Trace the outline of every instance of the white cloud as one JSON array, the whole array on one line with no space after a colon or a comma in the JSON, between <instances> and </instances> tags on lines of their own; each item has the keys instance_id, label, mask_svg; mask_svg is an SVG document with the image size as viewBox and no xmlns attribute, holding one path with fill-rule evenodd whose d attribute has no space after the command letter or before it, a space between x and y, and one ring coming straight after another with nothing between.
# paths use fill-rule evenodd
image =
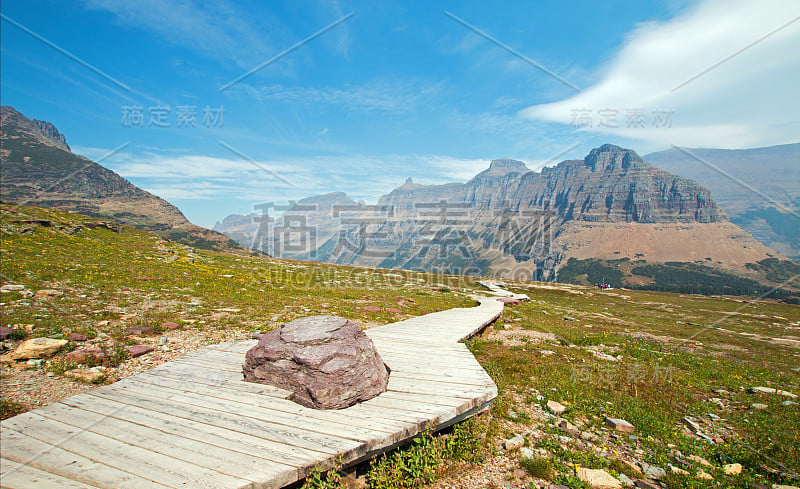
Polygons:
<instances>
[{"instance_id":1,"label":"white cloud","mask_svg":"<svg viewBox=\"0 0 800 489\"><path fill-rule=\"evenodd\" d=\"M758 2L743 0L707 0L669 21L644 23L630 33L625 44L604 70L599 82L580 93L562 101L529 107L520 113L524 117L579 126L583 125L574 117L583 115L592 127L581 127L581 131L621 136L651 143L730 148L777 144L795 141L800 131L800 99L797 95L797 82L800 78L800 59L795 54L800 41L800 5L791 0L766 0ZM627 117L641 109L645 112L644 127L629 127L633 121ZM671 114L671 127L659 127L667 114ZM598 127L602 121L618 127ZM662 121L656 121L655 113L660 113ZM615 112L615 123L608 117ZM778 30L793 19L796 21Z\"/></svg>"}]
</instances>

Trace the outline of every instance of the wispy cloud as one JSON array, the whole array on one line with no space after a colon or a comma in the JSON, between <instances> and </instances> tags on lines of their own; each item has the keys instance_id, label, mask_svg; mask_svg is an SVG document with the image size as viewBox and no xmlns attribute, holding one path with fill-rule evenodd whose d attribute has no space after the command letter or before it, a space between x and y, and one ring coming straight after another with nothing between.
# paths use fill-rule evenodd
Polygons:
<instances>
[{"instance_id":1,"label":"wispy cloud","mask_svg":"<svg viewBox=\"0 0 800 489\"><path fill-rule=\"evenodd\" d=\"M416 110L424 103L432 100L442 88L442 83L433 83L416 80L405 80L384 78L357 84L347 84L341 87L318 87L284 86L279 84L257 87L241 84L247 96L253 97L262 102L275 102L275 101L313 106L337 106L350 111L407 112Z\"/></svg>"},{"instance_id":2,"label":"wispy cloud","mask_svg":"<svg viewBox=\"0 0 800 489\"><path fill-rule=\"evenodd\" d=\"M532 106L521 112L524 117L573 125L583 131L617 135L649 142L691 146L738 147L777 144L794 139L800 131L800 100L797 96L796 82L800 77L800 59L794 54L800 42L800 21L790 22L800 15L800 6L792 0L770 0L762 2L707 0L668 21L642 24L629 35L625 44L604 70L600 81L579 94L558 102ZM627 115L639 110L646 112L643 127L631 125ZM654 122L658 111L670 114L669 128ZM616 121L609 124L601 111L616 115ZM582 121L574 119L580 114L590 117Z\"/></svg>"},{"instance_id":3,"label":"wispy cloud","mask_svg":"<svg viewBox=\"0 0 800 489\"><path fill-rule=\"evenodd\" d=\"M175 0L167 2L160 0L85 0L86 8L112 13L117 22L125 26L143 29L159 35L167 42L197 51L213 59L231 61L242 67L248 67L274 54L282 39L284 44L293 38L277 19L261 11L257 17L227 1L219 0L210 4L203 4L194 0Z\"/></svg>"}]
</instances>

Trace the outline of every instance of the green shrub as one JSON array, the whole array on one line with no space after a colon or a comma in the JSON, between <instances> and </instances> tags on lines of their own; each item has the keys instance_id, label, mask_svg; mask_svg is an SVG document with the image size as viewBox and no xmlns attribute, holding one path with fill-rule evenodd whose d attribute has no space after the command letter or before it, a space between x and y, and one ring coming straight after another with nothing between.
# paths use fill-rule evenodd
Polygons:
<instances>
[{"instance_id":1,"label":"green shrub","mask_svg":"<svg viewBox=\"0 0 800 489\"><path fill-rule=\"evenodd\" d=\"M555 475L555 471L553 466L551 460L545 457L534 456L529 458L525 457L520 459L520 465L532 476L539 479L543 479L549 481L553 479Z\"/></svg>"}]
</instances>

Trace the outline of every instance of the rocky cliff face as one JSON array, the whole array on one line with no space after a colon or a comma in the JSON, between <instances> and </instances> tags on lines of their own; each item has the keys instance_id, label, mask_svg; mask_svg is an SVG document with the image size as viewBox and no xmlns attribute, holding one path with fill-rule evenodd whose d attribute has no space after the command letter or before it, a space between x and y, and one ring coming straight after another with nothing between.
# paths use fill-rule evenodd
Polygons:
<instances>
[{"instance_id":1,"label":"rocky cliff face","mask_svg":"<svg viewBox=\"0 0 800 489\"><path fill-rule=\"evenodd\" d=\"M164 237L177 240L196 247L225 249L240 248L235 242L220 234L191 224L176 207L164 200L137 187L114 172L88 159L71 152L65 138L52 124L43 121L31 120L11 107L3 106L0 110L0 157L2 164L0 171L0 194L3 201L33 206L58 208L96 217L106 218L135 227L158 233Z\"/></svg>"},{"instance_id":2,"label":"rocky cliff face","mask_svg":"<svg viewBox=\"0 0 800 489\"><path fill-rule=\"evenodd\" d=\"M416 184L411 178L371 206L352 203L336 211L336 206L301 207L285 214L283 223L276 223L275 237L293 228L291 222L304 224L306 228L294 226L295 235L314 236L306 240L305 252L281 249L277 237L271 250L277 256L377 267L432 270L475 275L495 275L552 280L559 265L571 256L605 256L612 258L691 261L715 256L739 263L766 258L767 252L744 233L739 233L712 199L708 191L695 182L654 168L633 151L608 144L592 150L583 160L566 161L536 174L522 162L506 159L492 160L490 167L467 182L428 186ZM713 236L726 245L712 244ZM316 199L327 201L331 194ZM659 245L670 241L669 248Z\"/></svg>"}]
</instances>

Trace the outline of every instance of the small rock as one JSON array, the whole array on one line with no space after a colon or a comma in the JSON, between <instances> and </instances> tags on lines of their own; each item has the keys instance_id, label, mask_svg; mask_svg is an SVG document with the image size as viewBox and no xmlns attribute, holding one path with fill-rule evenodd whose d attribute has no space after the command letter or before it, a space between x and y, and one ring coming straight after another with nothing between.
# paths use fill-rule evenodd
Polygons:
<instances>
[{"instance_id":1,"label":"small rock","mask_svg":"<svg viewBox=\"0 0 800 489\"><path fill-rule=\"evenodd\" d=\"M511 451L519 449L523 447L525 443L525 439L522 435L518 434L513 437L509 439L504 442L504 450Z\"/></svg>"},{"instance_id":2,"label":"small rock","mask_svg":"<svg viewBox=\"0 0 800 489\"><path fill-rule=\"evenodd\" d=\"M168 341L168 337L166 336L162 336L159 338L158 345L161 346L165 345Z\"/></svg>"},{"instance_id":3,"label":"small rock","mask_svg":"<svg viewBox=\"0 0 800 489\"><path fill-rule=\"evenodd\" d=\"M23 285L17 284L7 284L0 287L0 292L16 292L23 291L27 288Z\"/></svg>"},{"instance_id":4,"label":"small rock","mask_svg":"<svg viewBox=\"0 0 800 489\"><path fill-rule=\"evenodd\" d=\"M595 469L579 468L577 472L578 478L590 485L594 489L619 489L622 487L622 483L604 470L600 469Z\"/></svg>"},{"instance_id":5,"label":"small rock","mask_svg":"<svg viewBox=\"0 0 800 489\"><path fill-rule=\"evenodd\" d=\"M699 469L696 475L697 478L705 480L713 480L713 477L702 469Z\"/></svg>"},{"instance_id":6,"label":"small rock","mask_svg":"<svg viewBox=\"0 0 800 489\"><path fill-rule=\"evenodd\" d=\"M552 355L556 353L555 351L547 350L540 350L539 353L544 356L548 356Z\"/></svg>"},{"instance_id":7,"label":"small rock","mask_svg":"<svg viewBox=\"0 0 800 489\"><path fill-rule=\"evenodd\" d=\"M700 425L699 425L695 419L688 416L685 416L682 420L682 421L692 432L697 433L701 431Z\"/></svg>"},{"instance_id":8,"label":"small rock","mask_svg":"<svg viewBox=\"0 0 800 489\"><path fill-rule=\"evenodd\" d=\"M559 419L557 425L558 423L559 428L570 432L577 431L577 428L567 420L565 419Z\"/></svg>"},{"instance_id":9,"label":"small rock","mask_svg":"<svg viewBox=\"0 0 800 489\"><path fill-rule=\"evenodd\" d=\"M363 309L370 312L381 312L381 308L380 307L372 306L363 306L362 309Z\"/></svg>"},{"instance_id":10,"label":"small rock","mask_svg":"<svg viewBox=\"0 0 800 489\"><path fill-rule=\"evenodd\" d=\"M63 293L63 291L51 289L42 289L37 291L35 295L41 297L50 297L61 296Z\"/></svg>"},{"instance_id":11,"label":"small rock","mask_svg":"<svg viewBox=\"0 0 800 489\"><path fill-rule=\"evenodd\" d=\"M628 476L623 473L620 473L618 477L619 481L621 482L623 486L630 487L634 485L633 480L631 480Z\"/></svg>"},{"instance_id":12,"label":"small rock","mask_svg":"<svg viewBox=\"0 0 800 489\"><path fill-rule=\"evenodd\" d=\"M11 358L15 360L20 360L34 358L39 358L51 356L68 343L68 340L62 339L55 339L43 337L39 337L24 341L17 347L15 351L11 353Z\"/></svg>"},{"instance_id":13,"label":"small rock","mask_svg":"<svg viewBox=\"0 0 800 489\"><path fill-rule=\"evenodd\" d=\"M519 454L521 458L533 458L534 454L533 450L527 447L522 446L519 450Z\"/></svg>"},{"instance_id":14,"label":"small rock","mask_svg":"<svg viewBox=\"0 0 800 489\"><path fill-rule=\"evenodd\" d=\"M396 308L384 308L384 311L387 312L398 314L402 313L402 311Z\"/></svg>"},{"instance_id":15,"label":"small rock","mask_svg":"<svg viewBox=\"0 0 800 489\"><path fill-rule=\"evenodd\" d=\"M777 484L773 484L771 487L771 489L800 489L796 486L784 485Z\"/></svg>"},{"instance_id":16,"label":"small rock","mask_svg":"<svg viewBox=\"0 0 800 489\"><path fill-rule=\"evenodd\" d=\"M141 336L151 333L154 329L151 327L132 327L124 329L125 333Z\"/></svg>"},{"instance_id":17,"label":"small rock","mask_svg":"<svg viewBox=\"0 0 800 489\"><path fill-rule=\"evenodd\" d=\"M84 342L88 340L88 338L84 335L77 333L69 333L68 338L70 340L80 342Z\"/></svg>"},{"instance_id":18,"label":"small rock","mask_svg":"<svg viewBox=\"0 0 800 489\"><path fill-rule=\"evenodd\" d=\"M772 388L764 387L758 386L760 387L751 387L750 390L751 393L768 394L779 394L793 399L798 397L797 395L792 393L788 391Z\"/></svg>"},{"instance_id":19,"label":"small rock","mask_svg":"<svg viewBox=\"0 0 800 489\"><path fill-rule=\"evenodd\" d=\"M164 330L171 330L180 329L182 326L174 322L168 321L163 323L159 326Z\"/></svg>"},{"instance_id":20,"label":"small rock","mask_svg":"<svg viewBox=\"0 0 800 489\"><path fill-rule=\"evenodd\" d=\"M514 472L515 477L520 478L520 479L525 477L527 473L525 470L521 469L515 469Z\"/></svg>"},{"instance_id":21,"label":"small rock","mask_svg":"<svg viewBox=\"0 0 800 489\"><path fill-rule=\"evenodd\" d=\"M642 479L640 479L635 481L634 485L638 488L643 489L660 489L662 488L658 485L649 481Z\"/></svg>"},{"instance_id":22,"label":"small rock","mask_svg":"<svg viewBox=\"0 0 800 489\"><path fill-rule=\"evenodd\" d=\"M660 480L666 477L666 472L663 468L643 462L642 461L641 466L643 474L649 479Z\"/></svg>"},{"instance_id":23,"label":"small rock","mask_svg":"<svg viewBox=\"0 0 800 489\"><path fill-rule=\"evenodd\" d=\"M726 475L737 475L741 474L743 468L741 464L737 463L732 463L734 464L728 464L723 466L723 469Z\"/></svg>"},{"instance_id":24,"label":"small rock","mask_svg":"<svg viewBox=\"0 0 800 489\"><path fill-rule=\"evenodd\" d=\"M86 362L88 359L92 358L98 360L103 360L106 356L106 352L100 349L94 348L86 348L82 349L74 350L66 354L65 359L78 364Z\"/></svg>"},{"instance_id":25,"label":"small rock","mask_svg":"<svg viewBox=\"0 0 800 489\"><path fill-rule=\"evenodd\" d=\"M40 368L42 365L42 360L40 359L29 359L26 363L26 365L37 368Z\"/></svg>"},{"instance_id":26,"label":"small rock","mask_svg":"<svg viewBox=\"0 0 800 489\"><path fill-rule=\"evenodd\" d=\"M692 461L699 463L702 465L707 466L712 466L712 464L707 460L702 457L695 455L689 455L687 458Z\"/></svg>"},{"instance_id":27,"label":"small rock","mask_svg":"<svg viewBox=\"0 0 800 489\"><path fill-rule=\"evenodd\" d=\"M7 339L11 333L12 329L9 327L4 326L0 326L0 341Z\"/></svg>"},{"instance_id":28,"label":"small rock","mask_svg":"<svg viewBox=\"0 0 800 489\"><path fill-rule=\"evenodd\" d=\"M781 403L781 404L785 406L799 405L798 404L798 403L793 401L787 400L786 400Z\"/></svg>"},{"instance_id":29,"label":"small rock","mask_svg":"<svg viewBox=\"0 0 800 489\"><path fill-rule=\"evenodd\" d=\"M759 403L754 403L749 406L753 409L760 410L765 410L769 408L769 406L765 404Z\"/></svg>"},{"instance_id":30,"label":"small rock","mask_svg":"<svg viewBox=\"0 0 800 489\"><path fill-rule=\"evenodd\" d=\"M100 378L103 374L101 372L88 370L84 369L73 369L64 372L64 375L71 378L89 383L93 382Z\"/></svg>"},{"instance_id":31,"label":"small rock","mask_svg":"<svg viewBox=\"0 0 800 489\"><path fill-rule=\"evenodd\" d=\"M547 409L552 413L556 415L560 415L566 411L566 407L562 405L562 404L558 402L553 400L549 400L546 405Z\"/></svg>"},{"instance_id":32,"label":"small rock","mask_svg":"<svg viewBox=\"0 0 800 489\"><path fill-rule=\"evenodd\" d=\"M153 347L145 345L134 345L128 346L126 348L132 358L135 358L154 351Z\"/></svg>"},{"instance_id":33,"label":"small rock","mask_svg":"<svg viewBox=\"0 0 800 489\"><path fill-rule=\"evenodd\" d=\"M622 419L609 417L606 417L604 421L606 425L617 431L628 433L632 433L636 430L633 425Z\"/></svg>"},{"instance_id":34,"label":"small rock","mask_svg":"<svg viewBox=\"0 0 800 489\"><path fill-rule=\"evenodd\" d=\"M515 299L507 297L496 298L497 302L498 301L508 305L521 305L521 301L519 299Z\"/></svg>"},{"instance_id":35,"label":"small rock","mask_svg":"<svg viewBox=\"0 0 800 489\"><path fill-rule=\"evenodd\" d=\"M681 475L685 475L688 476L689 472L683 469L676 467L671 464L668 464L668 466L673 473Z\"/></svg>"},{"instance_id":36,"label":"small rock","mask_svg":"<svg viewBox=\"0 0 800 489\"><path fill-rule=\"evenodd\" d=\"M575 322L579 320L569 316L564 316L563 319L565 321L571 322Z\"/></svg>"}]
</instances>

